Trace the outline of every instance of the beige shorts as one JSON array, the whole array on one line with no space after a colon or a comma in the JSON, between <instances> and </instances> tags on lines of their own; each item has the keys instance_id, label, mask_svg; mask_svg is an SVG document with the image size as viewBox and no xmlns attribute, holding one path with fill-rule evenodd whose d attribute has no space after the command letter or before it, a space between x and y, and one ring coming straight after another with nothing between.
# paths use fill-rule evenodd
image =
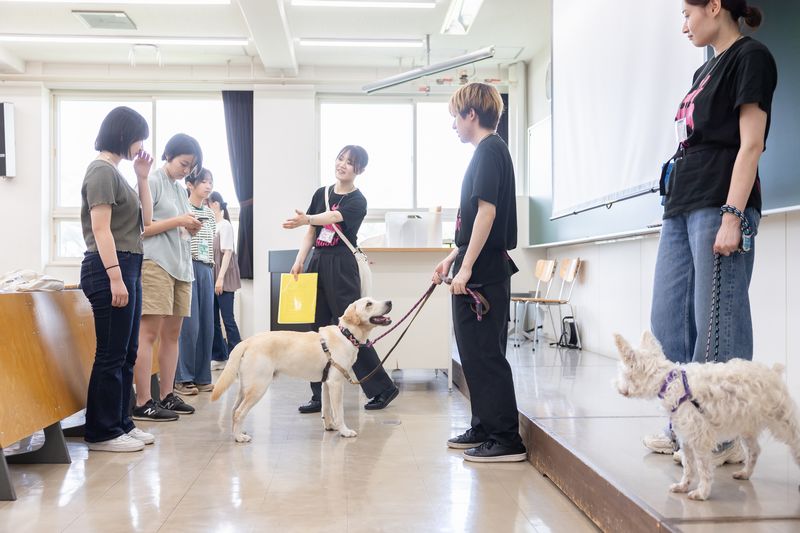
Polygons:
<instances>
[{"instance_id":1,"label":"beige shorts","mask_svg":"<svg viewBox=\"0 0 800 533\"><path fill-rule=\"evenodd\" d=\"M142 267L142 315L189 316L191 312L192 283L175 279L165 270L153 260L144 260Z\"/></svg>"}]
</instances>

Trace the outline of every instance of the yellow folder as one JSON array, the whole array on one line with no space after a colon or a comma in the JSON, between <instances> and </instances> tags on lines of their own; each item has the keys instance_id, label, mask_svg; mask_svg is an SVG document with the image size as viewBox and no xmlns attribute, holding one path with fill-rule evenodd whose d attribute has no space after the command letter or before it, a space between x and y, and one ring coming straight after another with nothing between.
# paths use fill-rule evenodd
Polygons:
<instances>
[{"instance_id":1,"label":"yellow folder","mask_svg":"<svg viewBox=\"0 0 800 533\"><path fill-rule=\"evenodd\" d=\"M292 274L284 273L281 276L278 317L278 324L305 324L314 322L315 316L317 289L317 273L300 273L296 282Z\"/></svg>"}]
</instances>

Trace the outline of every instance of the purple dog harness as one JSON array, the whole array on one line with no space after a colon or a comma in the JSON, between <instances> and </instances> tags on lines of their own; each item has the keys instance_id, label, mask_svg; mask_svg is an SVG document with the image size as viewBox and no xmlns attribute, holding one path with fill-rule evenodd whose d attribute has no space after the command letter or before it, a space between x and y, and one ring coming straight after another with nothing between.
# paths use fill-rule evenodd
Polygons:
<instances>
[{"instance_id":1,"label":"purple dog harness","mask_svg":"<svg viewBox=\"0 0 800 533\"><path fill-rule=\"evenodd\" d=\"M688 379L685 370L676 368L670 371L660 389L658 396L660 399L664 399L667 389L671 383L678 379L679 375L682 378L684 393L675 406L671 409L671 413L676 412L680 405L686 401L690 401L700 412L703 412L698 402L693 397L688 383Z\"/></svg>"}]
</instances>

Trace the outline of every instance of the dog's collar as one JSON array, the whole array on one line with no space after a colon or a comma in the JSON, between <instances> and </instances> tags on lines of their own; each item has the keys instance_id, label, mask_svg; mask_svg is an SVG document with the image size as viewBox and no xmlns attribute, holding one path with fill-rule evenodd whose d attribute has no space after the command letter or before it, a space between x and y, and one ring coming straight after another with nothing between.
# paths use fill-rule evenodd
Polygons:
<instances>
[{"instance_id":1,"label":"dog's collar","mask_svg":"<svg viewBox=\"0 0 800 533\"><path fill-rule=\"evenodd\" d=\"M668 386L680 377L682 378L684 393L672 409L670 410L673 414L685 401L689 401L700 411L702 411L698 402L693 397L688 382L687 374L684 369L675 368L669 372L662 385L658 394L659 399L664 399Z\"/></svg>"},{"instance_id":2,"label":"dog's collar","mask_svg":"<svg viewBox=\"0 0 800 533\"><path fill-rule=\"evenodd\" d=\"M355 336L355 335L346 328L339 325L339 328L341 332L353 346L358 348L365 347L369 347L373 344L368 340L362 344Z\"/></svg>"}]
</instances>

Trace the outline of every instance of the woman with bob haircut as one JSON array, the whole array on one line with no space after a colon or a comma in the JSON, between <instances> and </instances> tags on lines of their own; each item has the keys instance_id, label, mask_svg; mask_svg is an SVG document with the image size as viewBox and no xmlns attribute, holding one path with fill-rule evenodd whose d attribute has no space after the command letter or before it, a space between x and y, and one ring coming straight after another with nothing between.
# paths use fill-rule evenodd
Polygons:
<instances>
[{"instance_id":1,"label":"woman with bob haircut","mask_svg":"<svg viewBox=\"0 0 800 533\"><path fill-rule=\"evenodd\" d=\"M368 162L368 155L365 149L356 145L347 145L338 153L334 166L336 183L328 187L320 187L313 195L307 213L295 209L295 215L284 222L282 227L289 229L309 225L290 273L296 276L302 272L306 258L313 247L313 251L308 267L308 272L318 272L317 302L314 329L329 325L336 325L347 307L361 296L360 278L356 259L347 244L340 239L333 226L337 225L344 236L349 240L353 247L357 247L357 234L367 212L367 200L354 183L357 176L363 172ZM380 368L372 378L360 386L370 400L364 407L369 410L383 409L398 395L399 390L384 369ZM357 379L363 378L381 364L374 347L361 347L353 367ZM301 413L321 412L321 382L311 383L312 397L308 403L299 407Z\"/></svg>"},{"instance_id":2,"label":"woman with bob haircut","mask_svg":"<svg viewBox=\"0 0 800 533\"><path fill-rule=\"evenodd\" d=\"M760 26L762 13L744 0L684 0L683 5L683 32L695 47L713 47L714 55L696 71L686 95L678 106L675 121L678 150L666 165L661 185L664 206L663 221L655 269L651 321L652 330L670 360L678 363L726 361L734 357L753 359L753 335L748 291L755 258L755 238L761 215L761 185L758 166L768 136L773 95L777 82L777 68L773 56L763 44L742 33L742 22L752 28ZM719 311L719 346L706 351L713 287L717 261L721 280L717 303ZM644 445L654 452L671 454L678 446L670 429L662 433L645 437ZM714 453L714 464L743 461L744 452L738 440L720 444Z\"/></svg>"},{"instance_id":3,"label":"woman with bob haircut","mask_svg":"<svg viewBox=\"0 0 800 533\"><path fill-rule=\"evenodd\" d=\"M143 142L149 135L148 125L142 116L128 107L117 107L106 116L101 125L95 144L98 155L88 166L81 189L81 226L87 249L81 265L81 288L92 306L96 337L96 350L87 392L85 434L89 449L94 451L127 452L137 451L154 442L154 436L135 427L129 412L134 369L137 353L142 300L141 271L143 256L142 231L151 224L152 204L148 178L153 158L143 150ZM119 172L118 165L123 159L132 161L137 180L138 194Z\"/></svg>"},{"instance_id":4,"label":"woman with bob haircut","mask_svg":"<svg viewBox=\"0 0 800 533\"><path fill-rule=\"evenodd\" d=\"M201 229L202 223L191 213L186 190L179 182L191 174L197 174L202 168L202 152L198 142L188 135L180 133L173 136L166 144L162 158L164 165L151 173L148 180L153 200L153 222L144 232L144 259L142 269L143 298L138 360L135 370L136 406L133 411L133 418L138 420L165 421L177 420L180 414L192 414L194 409L173 392L178 357L180 332L184 317L189 316L191 307L193 272L190 244L191 237ZM160 402L153 400L150 386L153 346L158 337L159 343Z\"/></svg>"}]
</instances>

